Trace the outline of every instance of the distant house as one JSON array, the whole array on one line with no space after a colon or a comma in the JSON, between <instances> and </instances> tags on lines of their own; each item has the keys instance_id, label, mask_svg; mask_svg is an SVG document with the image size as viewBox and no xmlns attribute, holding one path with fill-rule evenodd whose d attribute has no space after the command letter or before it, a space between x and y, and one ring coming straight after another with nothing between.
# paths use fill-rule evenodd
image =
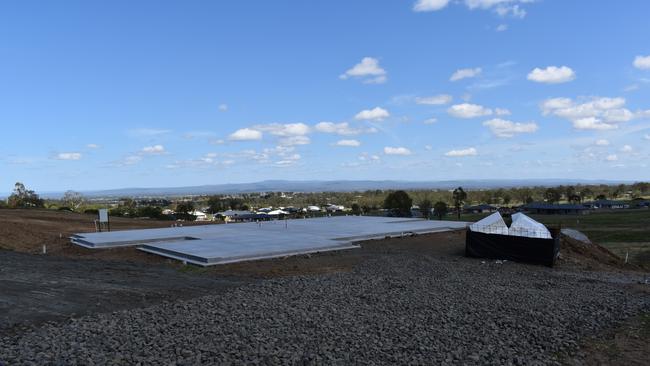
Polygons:
<instances>
[{"instance_id":1,"label":"distant house","mask_svg":"<svg viewBox=\"0 0 650 366\"><path fill-rule=\"evenodd\" d=\"M327 206L326 209L329 212L335 212L342 211L346 208L344 206L340 205L331 204Z\"/></svg>"},{"instance_id":2,"label":"distant house","mask_svg":"<svg viewBox=\"0 0 650 366\"><path fill-rule=\"evenodd\" d=\"M321 210L321 208L319 206L311 205L306 208L307 213L308 212L320 212Z\"/></svg>"},{"instance_id":3,"label":"distant house","mask_svg":"<svg viewBox=\"0 0 650 366\"><path fill-rule=\"evenodd\" d=\"M601 200L597 200L590 202L585 203L586 206L593 209L622 209L629 208L629 204L623 201L609 200L603 199Z\"/></svg>"},{"instance_id":4,"label":"distant house","mask_svg":"<svg viewBox=\"0 0 650 366\"><path fill-rule=\"evenodd\" d=\"M481 205L469 206L469 205L464 207L463 210L466 213L471 213L475 214L480 213L493 213L497 211L498 209L497 207L489 205L490 204L479 204Z\"/></svg>"},{"instance_id":5,"label":"distant house","mask_svg":"<svg viewBox=\"0 0 650 366\"><path fill-rule=\"evenodd\" d=\"M216 213L214 216L215 218L219 218L227 222L234 221L242 221L242 217L244 217L249 218L251 214L255 214L251 212L243 210L227 210L225 211Z\"/></svg>"},{"instance_id":6,"label":"distant house","mask_svg":"<svg viewBox=\"0 0 650 366\"><path fill-rule=\"evenodd\" d=\"M290 207L280 207L280 210L288 212L290 214L294 214L298 212L299 210L296 208L292 206L288 206Z\"/></svg>"},{"instance_id":7,"label":"distant house","mask_svg":"<svg viewBox=\"0 0 650 366\"><path fill-rule=\"evenodd\" d=\"M521 210L534 214L586 214L589 212L589 208L582 205L570 204L552 204L541 202L533 202L520 207Z\"/></svg>"},{"instance_id":8,"label":"distant house","mask_svg":"<svg viewBox=\"0 0 650 366\"><path fill-rule=\"evenodd\" d=\"M207 214L201 211L197 210L194 211L190 213L197 218L194 220L199 221L207 221L208 219L208 218Z\"/></svg>"},{"instance_id":9,"label":"distant house","mask_svg":"<svg viewBox=\"0 0 650 366\"><path fill-rule=\"evenodd\" d=\"M410 210L411 214L411 217L416 218L420 218L424 217L424 215L418 205L413 205Z\"/></svg>"},{"instance_id":10,"label":"distant house","mask_svg":"<svg viewBox=\"0 0 650 366\"><path fill-rule=\"evenodd\" d=\"M278 209L265 213L269 216L276 217L283 217L290 214L290 212Z\"/></svg>"}]
</instances>

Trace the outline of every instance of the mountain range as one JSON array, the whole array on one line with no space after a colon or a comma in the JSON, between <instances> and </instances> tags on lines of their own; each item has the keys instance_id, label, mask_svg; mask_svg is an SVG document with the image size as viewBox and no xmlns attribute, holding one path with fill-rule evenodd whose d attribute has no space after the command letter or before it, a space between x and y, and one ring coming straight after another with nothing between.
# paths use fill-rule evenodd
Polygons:
<instances>
[{"instance_id":1,"label":"mountain range","mask_svg":"<svg viewBox=\"0 0 650 366\"><path fill-rule=\"evenodd\" d=\"M340 192L401 189L407 190L430 189L453 189L460 186L467 190L540 186L576 185L581 184L608 184L633 183L628 181L567 179L483 179L479 180L414 181L386 180L314 180L302 181L280 180L270 180L248 183L232 183L196 186L145 188L127 188L85 191L80 192L89 197L140 197L179 196L221 194L235 194L265 192ZM57 198L62 196L64 192L45 192L40 195L47 198Z\"/></svg>"}]
</instances>

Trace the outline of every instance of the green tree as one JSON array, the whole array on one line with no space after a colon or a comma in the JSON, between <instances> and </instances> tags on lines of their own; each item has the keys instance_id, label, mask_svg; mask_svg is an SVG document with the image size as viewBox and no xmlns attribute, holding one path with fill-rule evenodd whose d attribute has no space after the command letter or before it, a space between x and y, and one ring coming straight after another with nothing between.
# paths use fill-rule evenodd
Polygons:
<instances>
[{"instance_id":1,"label":"green tree","mask_svg":"<svg viewBox=\"0 0 650 366\"><path fill-rule=\"evenodd\" d=\"M137 216L140 217L145 217L159 219L164 218L164 215L162 213L162 208L154 206L146 206L142 207L137 208Z\"/></svg>"},{"instance_id":2,"label":"green tree","mask_svg":"<svg viewBox=\"0 0 650 366\"><path fill-rule=\"evenodd\" d=\"M580 191L580 193L581 199L584 200L588 199L593 198L594 194L592 190L589 188L585 188Z\"/></svg>"},{"instance_id":3,"label":"green tree","mask_svg":"<svg viewBox=\"0 0 650 366\"><path fill-rule=\"evenodd\" d=\"M431 210L433 206L432 202L428 199L423 199L419 204L420 211L421 211L424 218L428 220L430 218L431 214Z\"/></svg>"},{"instance_id":4,"label":"green tree","mask_svg":"<svg viewBox=\"0 0 650 366\"><path fill-rule=\"evenodd\" d=\"M577 204L581 202L582 201L582 197L579 195L575 193L568 197L568 201L572 203Z\"/></svg>"},{"instance_id":5,"label":"green tree","mask_svg":"<svg viewBox=\"0 0 650 366\"><path fill-rule=\"evenodd\" d=\"M357 203L353 203L351 206L351 210L353 215L361 215L362 211L360 205Z\"/></svg>"},{"instance_id":6,"label":"green tree","mask_svg":"<svg viewBox=\"0 0 650 366\"><path fill-rule=\"evenodd\" d=\"M467 194L463 189L462 187L457 187L453 192L454 207L455 207L457 214L458 219L460 219L461 209L464 204L464 203L467 198Z\"/></svg>"},{"instance_id":7,"label":"green tree","mask_svg":"<svg viewBox=\"0 0 650 366\"><path fill-rule=\"evenodd\" d=\"M40 208L44 207L44 201L32 190L27 189L23 183L17 182L14 187L13 193L7 198L7 203L10 208Z\"/></svg>"},{"instance_id":8,"label":"green tree","mask_svg":"<svg viewBox=\"0 0 650 366\"><path fill-rule=\"evenodd\" d=\"M434 207L434 214L440 221L446 215L448 211L448 207L446 203L441 201L439 201L434 204L433 209Z\"/></svg>"},{"instance_id":9,"label":"green tree","mask_svg":"<svg viewBox=\"0 0 650 366\"><path fill-rule=\"evenodd\" d=\"M193 221L197 218L191 213L194 211L194 206L193 202L189 201L182 201L184 202L179 202L176 206L175 212L178 219L180 219L188 221Z\"/></svg>"},{"instance_id":10,"label":"green tree","mask_svg":"<svg viewBox=\"0 0 650 366\"><path fill-rule=\"evenodd\" d=\"M227 210L229 207L224 200L220 199L222 198L218 196L210 196L207 202L208 208L208 212L212 214L213 214Z\"/></svg>"},{"instance_id":11,"label":"green tree","mask_svg":"<svg viewBox=\"0 0 650 366\"><path fill-rule=\"evenodd\" d=\"M389 210L393 216L402 217L410 217L411 215L412 200L406 192L402 190L398 190L390 193L386 198L384 202L384 208Z\"/></svg>"},{"instance_id":12,"label":"green tree","mask_svg":"<svg viewBox=\"0 0 650 366\"><path fill-rule=\"evenodd\" d=\"M544 197L547 203L556 203L560 201L562 195L560 190L556 188L549 188L545 190Z\"/></svg>"}]
</instances>

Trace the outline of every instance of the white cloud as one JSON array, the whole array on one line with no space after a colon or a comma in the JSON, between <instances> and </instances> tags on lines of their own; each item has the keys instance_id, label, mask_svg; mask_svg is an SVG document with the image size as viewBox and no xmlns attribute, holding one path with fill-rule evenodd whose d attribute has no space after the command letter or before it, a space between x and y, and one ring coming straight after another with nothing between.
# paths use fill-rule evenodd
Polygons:
<instances>
[{"instance_id":1,"label":"white cloud","mask_svg":"<svg viewBox=\"0 0 650 366\"><path fill-rule=\"evenodd\" d=\"M538 125L533 122L524 123L514 122L498 118L496 118L484 122L483 125L488 127L495 136L505 138L509 138L522 133L532 133L538 131Z\"/></svg>"},{"instance_id":2,"label":"white cloud","mask_svg":"<svg viewBox=\"0 0 650 366\"><path fill-rule=\"evenodd\" d=\"M374 155L368 154L366 151L358 156L358 158L360 161L369 162L373 162L375 163L380 162L381 158L377 155Z\"/></svg>"},{"instance_id":3,"label":"white cloud","mask_svg":"<svg viewBox=\"0 0 650 366\"><path fill-rule=\"evenodd\" d=\"M336 134L345 136L362 134L363 133L373 133L378 132L373 128L353 128L346 122L337 123L329 122L320 122L314 126L314 129L319 132Z\"/></svg>"},{"instance_id":4,"label":"white cloud","mask_svg":"<svg viewBox=\"0 0 650 366\"><path fill-rule=\"evenodd\" d=\"M228 105L226 104L220 104L218 107L219 111L226 112L224 111L228 111Z\"/></svg>"},{"instance_id":5,"label":"white cloud","mask_svg":"<svg viewBox=\"0 0 650 366\"><path fill-rule=\"evenodd\" d=\"M450 95L446 94L438 94L440 95L436 95L427 97L416 97L414 101L418 104L425 105L444 105L450 103L453 99L454 98Z\"/></svg>"},{"instance_id":6,"label":"white cloud","mask_svg":"<svg viewBox=\"0 0 650 366\"><path fill-rule=\"evenodd\" d=\"M644 137L645 140L650 140L650 134L645 134Z\"/></svg>"},{"instance_id":7,"label":"white cloud","mask_svg":"<svg viewBox=\"0 0 650 366\"><path fill-rule=\"evenodd\" d=\"M518 4L526 4L534 2L536 0L463 0L464 4L471 10L479 9L486 10L491 10L502 17L509 16L517 18L524 18L526 15L526 11ZM445 8L451 1L449 0L417 0L414 4L412 9L416 12L424 12L437 11ZM462 1L456 1L459 3Z\"/></svg>"},{"instance_id":8,"label":"white cloud","mask_svg":"<svg viewBox=\"0 0 650 366\"><path fill-rule=\"evenodd\" d=\"M279 145L284 146L305 145L310 144L311 142L310 138L306 136L299 135L297 136L292 136L281 138L278 142Z\"/></svg>"},{"instance_id":9,"label":"white cloud","mask_svg":"<svg viewBox=\"0 0 650 366\"><path fill-rule=\"evenodd\" d=\"M479 105L467 103L453 105L447 110L450 115L459 118L474 118L490 115L494 112L490 109Z\"/></svg>"},{"instance_id":10,"label":"white cloud","mask_svg":"<svg viewBox=\"0 0 650 366\"><path fill-rule=\"evenodd\" d=\"M495 108L494 113L498 116L504 116L511 115L511 111L507 109L503 108Z\"/></svg>"},{"instance_id":11,"label":"white cloud","mask_svg":"<svg viewBox=\"0 0 650 366\"><path fill-rule=\"evenodd\" d=\"M595 142L595 145L600 146L606 146L610 145L610 142L608 140L604 139L600 139Z\"/></svg>"},{"instance_id":12,"label":"white cloud","mask_svg":"<svg viewBox=\"0 0 650 366\"><path fill-rule=\"evenodd\" d=\"M152 137L170 133L173 131L166 129L162 129L142 128L138 128L136 129L132 129L127 131L127 134L132 137Z\"/></svg>"},{"instance_id":13,"label":"white cloud","mask_svg":"<svg viewBox=\"0 0 650 366\"><path fill-rule=\"evenodd\" d=\"M638 84L632 84L630 85L629 85L624 88L623 89L624 92L630 92L638 90L640 88Z\"/></svg>"},{"instance_id":14,"label":"white cloud","mask_svg":"<svg viewBox=\"0 0 650 366\"><path fill-rule=\"evenodd\" d=\"M92 144L87 144L86 147L90 149L97 149L101 147L97 144L91 143Z\"/></svg>"},{"instance_id":15,"label":"white cloud","mask_svg":"<svg viewBox=\"0 0 650 366\"><path fill-rule=\"evenodd\" d=\"M61 152L63 153L58 153L55 158L58 160L79 160L82 158L82 154L77 152Z\"/></svg>"},{"instance_id":16,"label":"white cloud","mask_svg":"<svg viewBox=\"0 0 650 366\"><path fill-rule=\"evenodd\" d=\"M500 24L496 27L496 31L498 32L502 32L507 30L508 29L508 25L506 24Z\"/></svg>"},{"instance_id":17,"label":"white cloud","mask_svg":"<svg viewBox=\"0 0 650 366\"><path fill-rule=\"evenodd\" d=\"M470 147L470 148L454 150L450 150L443 155L450 157L458 157L475 156L477 155L477 151L474 147Z\"/></svg>"},{"instance_id":18,"label":"white cloud","mask_svg":"<svg viewBox=\"0 0 650 366\"><path fill-rule=\"evenodd\" d=\"M524 18L526 15L526 11L517 4L519 3L524 4L533 2L535 0L464 0L466 6L471 10L477 9L492 10L500 16L504 17L509 15L516 18Z\"/></svg>"},{"instance_id":19,"label":"white cloud","mask_svg":"<svg viewBox=\"0 0 650 366\"><path fill-rule=\"evenodd\" d=\"M646 55L648 56L636 56L633 62L634 67L635 67L642 70L646 70L650 69L650 55Z\"/></svg>"},{"instance_id":20,"label":"white cloud","mask_svg":"<svg viewBox=\"0 0 650 366\"><path fill-rule=\"evenodd\" d=\"M467 78L472 78L477 76L482 72L482 68L466 68L464 69L460 69L454 72L451 76L449 80L453 82Z\"/></svg>"},{"instance_id":21,"label":"white cloud","mask_svg":"<svg viewBox=\"0 0 650 366\"><path fill-rule=\"evenodd\" d=\"M646 119L646 118L650 118L650 109L646 110L640 110L635 113L635 118Z\"/></svg>"},{"instance_id":22,"label":"white cloud","mask_svg":"<svg viewBox=\"0 0 650 366\"><path fill-rule=\"evenodd\" d=\"M531 71L527 76L528 80L536 82L550 84L554 84L563 83L571 81L575 79L575 72L570 68L566 66L557 67L555 66L549 66L544 69L536 68Z\"/></svg>"},{"instance_id":23,"label":"white cloud","mask_svg":"<svg viewBox=\"0 0 650 366\"><path fill-rule=\"evenodd\" d=\"M337 141L335 145L337 146L348 147L357 147L361 145L361 144L358 140L352 139L343 139L345 140L341 140Z\"/></svg>"},{"instance_id":24,"label":"white cloud","mask_svg":"<svg viewBox=\"0 0 650 366\"><path fill-rule=\"evenodd\" d=\"M339 78L345 80L352 77L362 80L362 82L370 84L380 84L387 81L387 72L382 68L381 68L377 59L370 57L364 57L361 62L355 65L343 74L339 76Z\"/></svg>"},{"instance_id":25,"label":"white cloud","mask_svg":"<svg viewBox=\"0 0 650 366\"><path fill-rule=\"evenodd\" d=\"M587 98L580 98L579 101L574 101L568 98L554 98L544 101L540 106L544 115L553 115L571 121L575 129L609 130L618 128L619 124L626 122L639 117L624 107L626 102L624 98L589 97Z\"/></svg>"},{"instance_id":26,"label":"white cloud","mask_svg":"<svg viewBox=\"0 0 650 366\"><path fill-rule=\"evenodd\" d=\"M300 154L295 153L295 146L283 146L279 145L272 148L266 148L259 152L251 149L241 151L237 153L232 153L224 154L223 156L230 159L223 161L222 164L228 163L230 165L236 160L243 160L247 162L253 161L260 164L266 164L281 167L290 166L296 164L301 158Z\"/></svg>"},{"instance_id":27,"label":"white cloud","mask_svg":"<svg viewBox=\"0 0 650 366\"><path fill-rule=\"evenodd\" d=\"M384 154L389 155L399 155L404 156L411 155L411 151L407 148L403 147L384 147Z\"/></svg>"},{"instance_id":28,"label":"white cloud","mask_svg":"<svg viewBox=\"0 0 650 366\"><path fill-rule=\"evenodd\" d=\"M378 107L368 110L363 110L355 115L355 119L360 120L375 120L380 121L390 116L390 113L385 109Z\"/></svg>"},{"instance_id":29,"label":"white cloud","mask_svg":"<svg viewBox=\"0 0 650 366\"><path fill-rule=\"evenodd\" d=\"M425 145L425 150L430 151L434 148L430 145Z\"/></svg>"},{"instance_id":30,"label":"white cloud","mask_svg":"<svg viewBox=\"0 0 650 366\"><path fill-rule=\"evenodd\" d=\"M310 133L310 127L303 123L292 123L286 124L272 123L270 124L253 126L253 130L254 129L258 131L268 132L273 135L278 136L302 136L306 135Z\"/></svg>"},{"instance_id":31,"label":"white cloud","mask_svg":"<svg viewBox=\"0 0 650 366\"><path fill-rule=\"evenodd\" d=\"M437 118L433 117L428 119L427 119L423 121L423 123L429 125L429 124L433 124L437 122Z\"/></svg>"},{"instance_id":32,"label":"white cloud","mask_svg":"<svg viewBox=\"0 0 650 366\"><path fill-rule=\"evenodd\" d=\"M148 146L141 148L141 152L145 154L157 155L165 153L165 149L163 145L157 144L159 145Z\"/></svg>"},{"instance_id":33,"label":"white cloud","mask_svg":"<svg viewBox=\"0 0 650 366\"><path fill-rule=\"evenodd\" d=\"M615 154L610 154L612 155L608 155L605 159L608 161L616 161L618 160L618 156Z\"/></svg>"},{"instance_id":34,"label":"white cloud","mask_svg":"<svg viewBox=\"0 0 650 366\"><path fill-rule=\"evenodd\" d=\"M188 139L208 138L212 138L216 136L216 133L215 133L211 131L190 131L184 134L183 133L183 138Z\"/></svg>"},{"instance_id":35,"label":"white cloud","mask_svg":"<svg viewBox=\"0 0 650 366\"><path fill-rule=\"evenodd\" d=\"M440 10L446 7L451 0L417 0L413 6L413 10L417 12L424 12L435 11Z\"/></svg>"},{"instance_id":36,"label":"white cloud","mask_svg":"<svg viewBox=\"0 0 650 366\"><path fill-rule=\"evenodd\" d=\"M141 161L143 157L135 155L130 155L132 156L127 156L123 161L121 165L133 165Z\"/></svg>"},{"instance_id":37,"label":"white cloud","mask_svg":"<svg viewBox=\"0 0 650 366\"><path fill-rule=\"evenodd\" d=\"M263 135L261 131L256 130L248 128L244 128L236 131L230 135L228 139L232 141L250 141L261 140Z\"/></svg>"},{"instance_id":38,"label":"white cloud","mask_svg":"<svg viewBox=\"0 0 650 366\"><path fill-rule=\"evenodd\" d=\"M628 153L629 153L633 151L633 147L629 145L625 145L621 148L621 152Z\"/></svg>"}]
</instances>

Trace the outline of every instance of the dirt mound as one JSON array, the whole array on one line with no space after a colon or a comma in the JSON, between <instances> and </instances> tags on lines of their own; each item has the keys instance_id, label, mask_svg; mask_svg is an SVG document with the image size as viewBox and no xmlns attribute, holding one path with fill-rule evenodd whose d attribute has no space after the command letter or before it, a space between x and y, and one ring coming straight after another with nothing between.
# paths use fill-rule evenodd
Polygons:
<instances>
[{"instance_id":1,"label":"dirt mound","mask_svg":"<svg viewBox=\"0 0 650 366\"><path fill-rule=\"evenodd\" d=\"M581 269L594 270L629 270L636 271L643 269L630 263L626 264L624 260L613 253L604 247L592 242L588 243L562 234L559 262L560 265L574 266Z\"/></svg>"}]
</instances>

